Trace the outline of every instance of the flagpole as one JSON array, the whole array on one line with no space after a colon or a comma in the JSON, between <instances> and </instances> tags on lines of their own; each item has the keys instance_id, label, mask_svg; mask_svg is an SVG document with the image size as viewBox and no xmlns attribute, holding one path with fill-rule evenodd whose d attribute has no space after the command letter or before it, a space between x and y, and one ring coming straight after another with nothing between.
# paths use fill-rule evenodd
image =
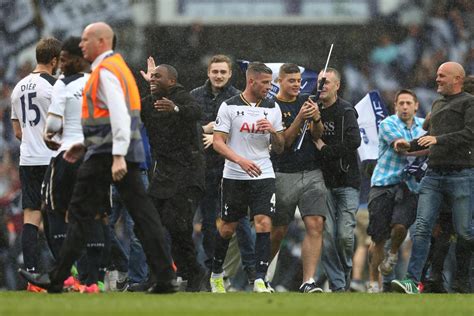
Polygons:
<instances>
[{"instance_id":1,"label":"flagpole","mask_svg":"<svg viewBox=\"0 0 474 316\"><path fill-rule=\"evenodd\" d=\"M314 96L310 96L310 97L313 102L317 102L319 99L320 94L324 86L326 79L326 73L332 52L334 43L333 45L333 42L330 47L330 48L325 66L323 72L321 80L318 85L316 94ZM304 123L301 133L294 147L294 151L297 151L301 149L302 143L307 130L309 126L310 121L308 118Z\"/></svg>"}]
</instances>

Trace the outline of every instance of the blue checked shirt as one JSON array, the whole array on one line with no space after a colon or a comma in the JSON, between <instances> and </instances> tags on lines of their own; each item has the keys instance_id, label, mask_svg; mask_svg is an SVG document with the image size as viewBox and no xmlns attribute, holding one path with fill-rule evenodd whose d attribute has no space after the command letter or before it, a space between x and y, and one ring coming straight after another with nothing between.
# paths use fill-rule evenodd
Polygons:
<instances>
[{"instance_id":1,"label":"blue checked shirt","mask_svg":"<svg viewBox=\"0 0 474 316\"><path fill-rule=\"evenodd\" d=\"M411 176L408 180L404 179L403 170L410 163L409 159L414 159L414 157L409 157L396 153L391 145L396 140L401 138L410 141L423 135L427 132L422 129L424 119L416 117L410 129L407 126L397 115L391 115L381 122L379 128L379 157L371 179L371 186L380 186L395 185L407 181L407 185L410 190L417 193L419 189L419 183Z\"/></svg>"}]
</instances>

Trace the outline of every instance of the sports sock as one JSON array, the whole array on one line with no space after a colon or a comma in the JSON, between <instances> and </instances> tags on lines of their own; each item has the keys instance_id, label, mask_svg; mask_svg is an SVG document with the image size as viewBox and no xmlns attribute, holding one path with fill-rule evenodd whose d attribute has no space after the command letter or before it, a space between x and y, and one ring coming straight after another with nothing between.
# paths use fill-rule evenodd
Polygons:
<instances>
[{"instance_id":1,"label":"sports sock","mask_svg":"<svg viewBox=\"0 0 474 316\"><path fill-rule=\"evenodd\" d=\"M256 233L255 253L256 259L256 279L260 278L264 280L268 269L270 258L270 250L271 248L270 235L269 231L264 233Z\"/></svg>"},{"instance_id":2,"label":"sports sock","mask_svg":"<svg viewBox=\"0 0 474 316\"><path fill-rule=\"evenodd\" d=\"M227 252L230 240L230 237L229 239L225 239L221 236L219 232L217 232L216 235L216 243L215 247L213 260L212 265L212 272L218 274L222 273L223 272L223 268L222 268Z\"/></svg>"},{"instance_id":3,"label":"sports sock","mask_svg":"<svg viewBox=\"0 0 474 316\"><path fill-rule=\"evenodd\" d=\"M24 262L25 269L30 272L38 272L37 268L38 260L38 227L32 224L27 223L23 225L22 238L22 247Z\"/></svg>"}]
</instances>

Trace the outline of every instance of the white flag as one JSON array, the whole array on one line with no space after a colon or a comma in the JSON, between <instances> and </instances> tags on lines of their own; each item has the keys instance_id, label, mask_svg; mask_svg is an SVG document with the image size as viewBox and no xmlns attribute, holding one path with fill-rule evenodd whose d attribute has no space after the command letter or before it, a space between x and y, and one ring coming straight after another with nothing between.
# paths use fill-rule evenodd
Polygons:
<instances>
[{"instance_id":1,"label":"white flag","mask_svg":"<svg viewBox=\"0 0 474 316\"><path fill-rule=\"evenodd\" d=\"M355 105L358 115L358 123L362 139L360 147L358 149L358 153L361 161L368 160L374 160L378 159L378 128L381 121L389 115L386 107L383 103L378 91L371 91L360 101Z\"/></svg>"}]
</instances>

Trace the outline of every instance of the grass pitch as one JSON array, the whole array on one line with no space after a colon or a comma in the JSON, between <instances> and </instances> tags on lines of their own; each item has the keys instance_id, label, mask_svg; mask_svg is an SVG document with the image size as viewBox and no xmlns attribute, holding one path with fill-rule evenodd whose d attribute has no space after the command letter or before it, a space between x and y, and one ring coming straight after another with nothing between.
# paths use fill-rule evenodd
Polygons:
<instances>
[{"instance_id":1,"label":"grass pitch","mask_svg":"<svg viewBox=\"0 0 474 316\"><path fill-rule=\"evenodd\" d=\"M455 316L474 315L474 295L458 295L454 294L444 295L427 294L422 295L380 294L340 293L336 294L327 293L321 294L278 293L272 294L237 293L230 293L222 295L214 295L210 293L180 293L172 295L155 295L132 293L110 293L95 295L89 295L73 293L57 294L42 294L22 292L1 292L0 297L0 316L21 315L35 316L46 315L50 316L57 315L140 315L172 315L176 316L187 315L223 316L244 315L269 315L273 316L280 315L312 316L333 315L356 316L385 315L404 315L411 316L430 315Z\"/></svg>"}]
</instances>

